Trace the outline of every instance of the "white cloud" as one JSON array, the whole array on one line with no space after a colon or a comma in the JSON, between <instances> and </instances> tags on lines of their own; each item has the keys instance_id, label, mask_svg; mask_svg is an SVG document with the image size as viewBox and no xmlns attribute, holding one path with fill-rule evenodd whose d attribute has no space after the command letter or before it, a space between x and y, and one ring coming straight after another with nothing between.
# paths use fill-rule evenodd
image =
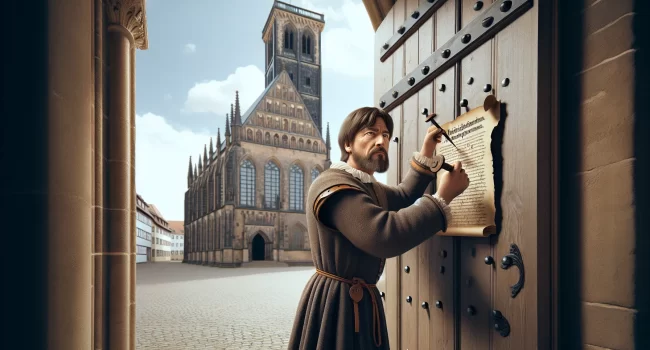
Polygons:
<instances>
[{"instance_id":1,"label":"white cloud","mask_svg":"<svg viewBox=\"0 0 650 350\"><path fill-rule=\"evenodd\" d=\"M241 113L243 114L248 108L259 96L263 92L265 79L262 71L257 67L253 65L249 65L244 67L239 67L224 80L219 81L213 80L197 83L188 92L187 99L183 110L189 112L208 112L223 116L227 113L230 113L230 106L235 100L235 91L238 90L240 99Z\"/></svg>"},{"instance_id":2,"label":"white cloud","mask_svg":"<svg viewBox=\"0 0 650 350\"><path fill-rule=\"evenodd\" d=\"M325 30L322 35L322 62L324 70L329 70L355 78L372 78L374 73L374 31L364 6L362 2L353 2L349 0L345 0L339 12L345 20L343 26L329 26L327 16Z\"/></svg>"},{"instance_id":3,"label":"white cloud","mask_svg":"<svg viewBox=\"0 0 650 350\"><path fill-rule=\"evenodd\" d=\"M211 135L207 131L199 132L194 132L187 130L178 130L169 125L163 117L151 113L147 113L141 116L136 115L136 190L148 203L153 204L160 210L166 220L184 220L184 194L187 188L187 174L189 158L191 154L193 163L198 161L197 157L203 154L204 145L209 145Z\"/></svg>"},{"instance_id":4,"label":"white cloud","mask_svg":"<svg viewBox=\"0 0 650 350\"><path fill-rule=\"evenodd\" d=\"M184 53L186 53L187 54L196 52L196 45L192 43L189 43L185 45L184 49Z\"/></svg>"}]
</instances>

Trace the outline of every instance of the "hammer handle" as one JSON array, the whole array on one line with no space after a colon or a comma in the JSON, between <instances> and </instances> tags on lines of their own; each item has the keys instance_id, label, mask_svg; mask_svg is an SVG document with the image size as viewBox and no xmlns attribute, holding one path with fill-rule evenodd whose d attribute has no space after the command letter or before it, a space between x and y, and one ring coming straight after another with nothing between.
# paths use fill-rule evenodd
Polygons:
<instances>
[{"instance_id":1,"label":"hammer handle","mask_svg":"<svg viewBox=\"0 0 650 350\"><path fill-rule=\"evenodd\" d=\"M454 170L453 166L445 162L444 164L443 162L442 169L448 170L446 171L451 172Z\"/></svg>"}]
</instances>

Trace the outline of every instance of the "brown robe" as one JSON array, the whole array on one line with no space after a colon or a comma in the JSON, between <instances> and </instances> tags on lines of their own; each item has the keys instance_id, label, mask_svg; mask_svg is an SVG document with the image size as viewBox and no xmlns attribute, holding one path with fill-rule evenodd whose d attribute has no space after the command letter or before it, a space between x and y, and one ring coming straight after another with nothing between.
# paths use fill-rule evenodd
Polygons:
<instances>
[{"instance_id":1,"label":"brown robe","mask_svg":"<svg viewBox=\"0 0 650 350\"><path fill-rule=\"evenodd\" d=\"M308 230L313 260L316 268L345 279L361 278L368 284L376 284L383 271L385 259L400 255L415 247L441 230L447 230L442 205L429 195L423 196L428 185L434 178L434 173L421 163L411 159L411 169L401 184L394 188L377 182L365 183L345 170L331 168L325 171L313 182L308 192L306 206ZM300 300L289 342L288 349L321 349L325 350L344 349L390 349L382 300L376 287L363 288L363 298L358 302L359 333L355 332L354 304L349 292L350 284L319 274L314 274L307 283ZM370 292L374 293L379 319L374 327L380 329L373 334L373 304Z\"/></svg>"}]
</instances>

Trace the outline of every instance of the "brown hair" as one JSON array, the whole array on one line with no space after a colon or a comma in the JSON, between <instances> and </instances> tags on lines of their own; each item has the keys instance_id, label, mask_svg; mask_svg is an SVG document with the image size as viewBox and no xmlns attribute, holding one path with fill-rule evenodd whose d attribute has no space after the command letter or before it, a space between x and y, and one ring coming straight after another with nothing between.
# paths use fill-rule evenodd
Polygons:
<instances>
[{"instance_id":1,"label":"brown hair","mask_svg":"<svg viewBox=\"0 0 650 350\"><path fill-rule=\"evenodd\" d=\"M375 107L361 107L351 112L343 122L339 132L338 142L341 150L341 161L347 162L349 155L346 151L345 148L346 143L351 145L357 133L364 128L373 126L378 118L382 118L387 126L390 136L392 138L393 126L393 121L391 116L383 110Z\"/></svg>"}]
</instances>

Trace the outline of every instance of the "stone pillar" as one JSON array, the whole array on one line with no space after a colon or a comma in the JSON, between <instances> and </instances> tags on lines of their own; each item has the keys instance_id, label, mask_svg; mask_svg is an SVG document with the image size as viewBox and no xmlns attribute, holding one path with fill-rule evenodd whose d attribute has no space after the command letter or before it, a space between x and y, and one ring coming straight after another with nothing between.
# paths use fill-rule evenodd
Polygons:
<instances>
[{"instance_id":1,"label":"stone pillar","mask_svg":"<svg viewBox=\"0 0 650 350\"><path fill-rule=\"evenodd\" d=\"M135 217L136 213L135 194L135 148L134 49L139 48L146 48L146 36L143 4L141 0L105 0L106 21L105 56L107 71L105 125L107 140L103 151L106 161L103 176L107 188L103 214L104 221L106 249L100 253L103 257L104 269L109 275L104 276L107 286L104 297L108 306L105 311L103 328L108 331L102 347L126 349L135 349Z\"/></svg>"},{"instance_id":2,"label":"stone pillar","mask_svg":"<svg viewBox=\"0 0 650 350\"><path fill-rule=\"evenodd\" d=\"M46 231L47 308L45 314L47 325L47 349L90 349L92 342L92 259L92 195L93 191L92 174L92 119L93 88L92 41L93 27L92 2L80 0L60 1L49 0L48 4L47 29L47 57L46 124L38 126L47 128L47 190L46 195L47 217L37 219L47 221Z\"/></svg>"}]
</instances>

